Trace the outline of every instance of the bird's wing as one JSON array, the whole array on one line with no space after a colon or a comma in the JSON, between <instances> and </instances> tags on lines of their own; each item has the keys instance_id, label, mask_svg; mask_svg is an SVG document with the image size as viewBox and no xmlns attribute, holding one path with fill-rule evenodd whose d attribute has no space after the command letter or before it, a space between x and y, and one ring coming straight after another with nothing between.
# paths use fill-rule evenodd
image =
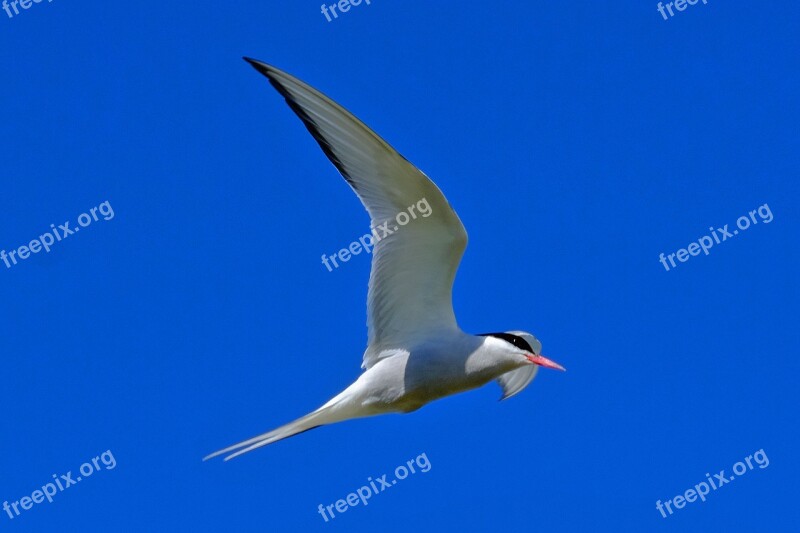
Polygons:
<instances>
[{"instance_id":1,"label":"bird's wing","mask_svg":"<svg viewBox=\"0 0 800 533\"><path fill-rule=\"evenodd\" d=\"M502 375L496 380L502 389L503 393L500 399L504 400L517 394L523 390L534 379L539 367L536 365L528 365L523 367L513 370Z\"/></svg>"},{"instance_id":2,"label":"bird's wing","mask_svg":"<svg viewBox=\"0 0 800 533\"><path fill-rule=\"evenodd\" d=\"M255 60L245 58L253 67L266 76L300 118L327 156L354 190L370 215L375 244L368 294L368 345L362 366L368 368L380 359L407 345L409 341L438 331L458 328L452 307L452 284L467 242L466 230L442 193L431 180L352 114L317 90L279 69Z\"/></svg>"},{"instance_id":3,"label":"bird's wing","mask_svg":"<svg viewBox=\"0 0 800 533\"><path fill-rule=\"evenodd\" d=\"M526 365L526 366L513 370L502 375L496 380L503 390L502 401L517 394L530 384L536 375L539 368L539 365ZM542 350L542 343L534 336L523 331L511 331L507 333L523 337L535 354L539 355Z\"/></svg>"}]
</instances>

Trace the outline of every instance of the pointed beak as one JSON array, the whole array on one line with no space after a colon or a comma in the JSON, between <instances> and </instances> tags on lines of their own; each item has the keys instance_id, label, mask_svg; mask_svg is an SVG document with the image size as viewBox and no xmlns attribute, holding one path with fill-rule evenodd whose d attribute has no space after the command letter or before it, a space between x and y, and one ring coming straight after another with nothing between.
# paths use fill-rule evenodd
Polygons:
<instances>
[{"instance_id":1,"label":"pointed beak","mask_svg":"<svg viewBox=\"0 0 800 533\"><path fill-rule=\"evenodd\" d=\"M531 354L526 356L531 363L547 368L554 369L564 371L567 369L555 362L540 355Z\"/></svg>"}]
</instances>

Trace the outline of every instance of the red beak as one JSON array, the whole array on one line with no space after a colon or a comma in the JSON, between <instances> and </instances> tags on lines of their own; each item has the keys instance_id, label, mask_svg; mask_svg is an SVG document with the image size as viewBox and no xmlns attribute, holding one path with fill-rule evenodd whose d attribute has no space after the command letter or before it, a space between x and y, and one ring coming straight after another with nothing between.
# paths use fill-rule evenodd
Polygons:
<instances>
[{"instance_id":1,"label":"red beak","mask_svg":"<svg viewBox=\"0 0 800 533\"><path fill-rule=\"evenodd\" d=\"M531 354L526 357L533 363L546 368L554 369L563 371L567 370L564 367L555 362L540 355Z\"/></svg>"}]
</instances>

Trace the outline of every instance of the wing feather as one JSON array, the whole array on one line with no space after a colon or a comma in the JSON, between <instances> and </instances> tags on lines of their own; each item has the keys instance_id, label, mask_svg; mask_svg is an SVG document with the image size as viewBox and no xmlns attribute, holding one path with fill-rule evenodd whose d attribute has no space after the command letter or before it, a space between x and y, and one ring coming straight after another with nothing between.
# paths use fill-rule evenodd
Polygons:
<instances>
[{"instance_id":1,"label":"wing feather","mask_svg":"<svg viewBox=\"0 0 800 533\"><path fill-rule=\"evenodd\" d=\"M363 123L340 105L295 77L262 62L245 58L251 65L268 78L303 122L329 159L355 191L370 216L376 236L368 296L368 345L362 366L368 368L384 356L393 353L415 339L446 329L458 329L452 306L452 288L456 272L467 243L467 234L460 220L442 193L432 181ZM417 215L401 227L397 220L397 215L413 207ZM418 208L426 206L429 214L423 217ZM392 233L385 235L381 225Z\"/></svg>"}]
</instances>

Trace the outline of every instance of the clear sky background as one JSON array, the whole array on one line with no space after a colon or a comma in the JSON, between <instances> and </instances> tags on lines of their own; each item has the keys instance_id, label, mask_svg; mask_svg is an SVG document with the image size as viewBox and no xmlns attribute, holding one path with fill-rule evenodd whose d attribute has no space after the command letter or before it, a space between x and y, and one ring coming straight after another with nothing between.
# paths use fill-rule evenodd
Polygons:
<instances>
[{"instance_id":1,"label":"clear sky background","mask_svg":"<svg viewBox=\"0 0 800 533\"><path fill-rule=\"evenodd\" d=\"M702 1L665 21L652 2L440 2L372 0L327 23L317 1L148 3L53 0L32 5L10 19L0 10L0 250L12 251L107 200L115 213L10 268L0 263L1 412L0 501L14 502L109 449L117 463L12 519L0 509L0 531L709 531L796 531L798 465L798 280L798 45L800 6L793 2ZM227 463L200 461L209 452L287 422L319 406L357 377L366 340L365 311L369 258L362 254L331 273L320 262L367 231L368 219L355 196L268 81L241 60L242 55L263 59L309 82L348 108L436 181L460 215L471 238L453 291L458 324L468 332L528 329L543 341L544 354L567 366L568 372L541 371L528 390L502 403L495 385L433 403L414 413L365 419L314 430ZM423 453L432 465L326 523L317 511ZM774 216L666 272L659 259L766 204ZM671 499L761 449L770 461L663 519L655 503Z\"/></svg>"}]
</instances>

